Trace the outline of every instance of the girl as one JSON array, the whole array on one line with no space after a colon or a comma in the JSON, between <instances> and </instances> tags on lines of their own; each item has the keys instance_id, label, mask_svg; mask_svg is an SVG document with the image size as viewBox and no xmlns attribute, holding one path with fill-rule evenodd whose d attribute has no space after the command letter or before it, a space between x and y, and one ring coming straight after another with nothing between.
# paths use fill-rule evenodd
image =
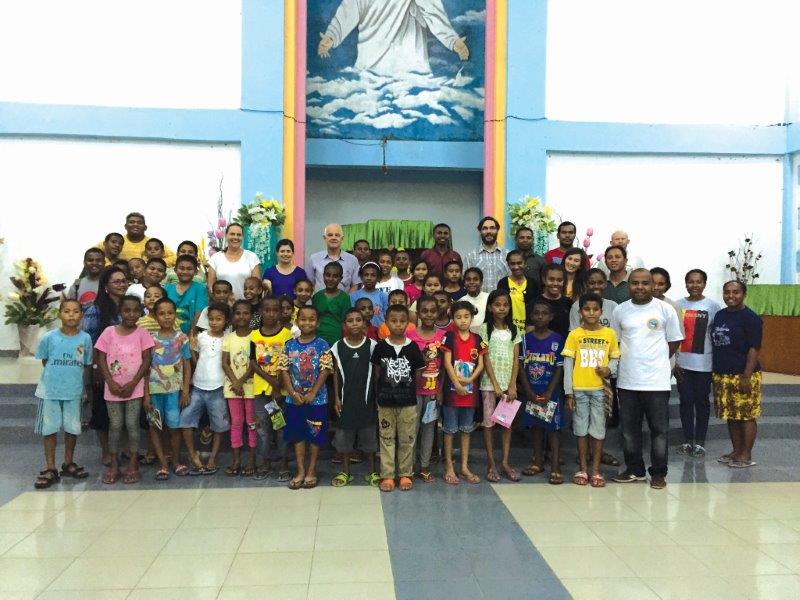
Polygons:
<instances>
[{"instance_id":1,"label":"girl","mask_svg":"<svg viewBox=\"0 0 800 600\"><path fill-rule=\"evenodd\" d=\"M450 294L452 300L457 301L463 297L466 293L466 291L462 285L462 268L460 262L454 260L445 264L444 269L444 275L445 281L444 290Z\"/></svg>"},{"instance_id":2,"label":"girl","mask_svg":"<svg viewBox=\"0 0 800 600\"><path fill-rule=\"evenodd\" d=\"M565 295L570 299L574 301L578 300L585 290L585 275L586 275L588 259L584 250L579 248L570 248L565 252L562 263L566 272L566 288Z\"/></svg>"},{"instance_id":3,"label":"girl","mask_svg":"<svg viewBox=\"0 0 800 600\"><path fill-rule=\"evenodd\" d=\"M527 277L525 270L525 259L520 250L511 250L506 257L506 261L510 275L498 280L498 288L509 291L511 302L511 311L514 323L519 331L524 331L527 321L527 313L531 304L541 293L541 287L538 279Z\"/></svg>"},{"instance_id":4,"label":"girl","mask_svg":"<svg viewBox=\"0 0 800 600\"><path fill-rule=\"evenodd\" d=\"M251 319L249 324L251 331L258 329L261 325L260 304L264 294L262 280L257 277L248 277L244 282L244 299L250 304L251 312Z\"/></svg>"},{"instance_id":5,"label":"girl","mask_svg":"<svg viewBox=\"0 0 800 600\"><path fill-rule=\"evenodd\" d=\"M293 319L295 308L292 299L288 296L282 296L279 298L280 302L280 324L287 329L291 330L293 326Z\"/></svg>"},{"instance_id":6,"label":"girl","mask_svg":"<svg viewBox=\"0 0 800 600\"><path fill-rule=\"evenodd\" d=\"M222 366L225 373L224 394L227 400L231 419L231 443L233 462L226 470L226 475L249 477L253 476L255 472L256 449L257 441L252 372L250 357L252 310L250 303L244 300L234 302L232 322L234 330L224 336L222 347ZM242 470L240 457L243 444L242 429L244 425L249 449L247 466Z\"/></svg>"},{"instance_id":7,"label":"girl","mask_svg":"<svg viewBox=\"0 0 800 600\"><path fill-rule=\"evenodd\" d=\"M413 265L411 276L404 284L404 289L409 298L409 301L413 303L423 294L423 284L429 272L428 264L422 259L416 261Z\"/></svg>"},{"instance_id":8,"label":"girl","mask_svg":"<svg viewBox=\"0 0 800 600\"><path fill-rule=\"evenodd\" d=\"M485 320L485 313L489 294L481 290L483 279L483 273L478 267L470 267L464 273L464 286L467 293L461 299L470 302L476 309L475 317L473 320L472 331L476 334Z\"/></svg>"},{"instance_id":9,"label":"girl","mask_svg":"<svg viewBox=\"0 0 800 600\"><path fill-rule=\"evenodd\" d=\"M296 339L287 340L278 364L286 394L284 439L294 444L297 467L296 476L288 482L289 489L314 488L317 484L316 466L319 448L326 443L328 423L328 393L324 382L334 369L329 344L317 334L319 319L316 307L302 307L298 313L297 322L301 335ZM324 276L328 286L328 267L340 263L331 263L325 267ZM306 462L306 450L307 446L309 450L308 462Z\"/></svg>"},{"instance_id":10,"label":"girl","mask_svg":"<svg viewBox=\"0 0 800 600\"><path fill-rule=\"evenodd\" d=\"M312 306L317 310L319 322L319 335L330 346L341 338L345 313L351 306L350 296L338 288L343 276L343 269L340 262L331 262L326 265L323 271L323 280L326 288L314 294L312 298Z\"/></svg>"},{"instance_id":11,"label":"girl","mask_svg":"<svg viewBox=\"0 0 800 600\"><path fill-rule=\"evenodd\" d=\"M140 300L134 296L124 296L119 303L120 324L107 327L100 336L96 344L98 369L105 383L105 397L109 421L109 441L110 465L103 477L103 484L114 484L120 477L117 455L119 450L120 435L124 424L128 434L130 460L123 480L125 484L137 483L140 478L138 462L139 419L144 388L144 377L150 367L153 338L144 330L136 325L142 309Z\"/></svg>"},{"instance_id":12,"label":"girl","mask_svg":"<svg viewBox=\"0 0 800 600\"><path fill-rule=\"evenodd\" d=\"M447 377L447 392L443 412L443 421L445 464L444 481L455 486L460 481L455 473L453 463L453 435L460 433L461 457L461 477L469 483L475 484L480 482L480 478L469 470L468 464L470 444L470 435L474 428L474 411L476 404L476 382L484 370L484 357L487 351L486 345L478 334L472 333L470 329L474 315L474 307L468 302L460 301L453 304L452 311L455 323L455 331L447 332L442 345L444 366Z\"/></svg>"},{"instance_id":13,"label":"girl","mask_svg":"<svg viewBox=\"0 0 800 600\"><path fill-rule=\"evenodd\" d=\"M432 296L437 292L443 290L443 278L436 274L429 274L424 279L422 287L422 295L427 295ZM417 323L416 308L416 302L413 302L409 308L410 314L410 322Z\"/></svg>"},{"instance_id":14,"label":"girl","mask_svg":"<svg viewBox=\"0 0 800 600\"><path fill-rule=\"evenodd\" d=\"M496 290L489 294L485 324L481 325L479 335L484 340L488 340L488 353L485 363L485 371L481 380L480 388L483 404L483 435L488 463L486 479L491 482L500 481L494 458L494 423L491 418L498 401L510 402L516 399L517 393L516 386L521 338L511 313L511 298L509 292L502 290ZM502 457L500 470L509 480L515 482L521 480L518 471L509 465L509 458L512 428L501 428Z\"/></svg>"},{"instance_id":15,"label":"girl","mask_svg":"<svg viewBox=\"0 0 800 600\"><path fill-rule=\"evenodd\" d=\"M392 290L404 288L404 282L392 273L394 262L392 255L389 251L382 251L378 253L378 263L381 273L375 288L387 295Z\"/></svg>"},{"instance_id":16,"label":"girl","mask_svg":"<svg viewBox=\"0 0 800 600\"><path fill-rule=\"evenodd\" d=\"M151 334L157 333L160 327L155 317L154 307L157 301L166 297L166 291L159 285L154 285L147 288L144 293L144 316L140 317L136 324L143 328Z\"/></svg>"},{"instance_id":17,"label":"girl","mask_svg":"<svg viewBox=\"0 0 800 600\"><path fill-rule=\"evenodd\" d=\"M398 250L395 255L394 260L394 265L396 269L396 276L404 285L413 280L413 276L410 270L410 256L408 252L404 250Z\"/></svg>"},{"instance_id":18,"label":"girl","mask_svg":"<svg viewBox=\"0 0 800 600\"><path fill-rule=\"evenodd\" d=\"M563 265L549 264L544 267L542 272L543 294L535 301L542 301L550 306L551 319L548 327L565 339L569 331L569 314L573 303L564 296L566 273ZM532 331L531 318L528 314L526 331Z\"/></svg>"}]
</instances>

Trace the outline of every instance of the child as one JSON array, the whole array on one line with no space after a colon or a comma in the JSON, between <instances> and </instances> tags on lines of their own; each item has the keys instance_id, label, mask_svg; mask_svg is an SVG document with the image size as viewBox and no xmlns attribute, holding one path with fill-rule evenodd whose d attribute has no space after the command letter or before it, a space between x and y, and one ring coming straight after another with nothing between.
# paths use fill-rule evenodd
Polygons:
<instances>
[{"instance_id":1,"label":"child","mask_svg":"<svg viewBox=\"0 0 800 600\"><path fill-rule=\"evenodd\" d=\"M438 316L438 309L435 298L423 295L418 301L418 312L419 324L413 331L407 331L407 335L419 348L425 361L425 365L416 388L417 408L417 436L419 443L420 478L426 482L433 482L433 477L430 468L431 457L437 422L435 417L427 422L423 422L423 417L438 414L438 408L434 411L430 405L431 401L439 407L442 403L442 382L441 373L442 357L440 351L446 332L435 328L435 322Z\"/></svg>"},{"instance_id":2,"label":"child","mask_svg":"<svg viewBox=\"0 0 800 600\"><path fill-rule=\"evenodd\" d=\"M153 312L159 327L158 331L151 334L154 342L153 356L149 377L149 383L144 390L144 409L148 414L153 409L158 410L163 429L168 430L173 461L177 463L180 450L180 408L189 404L189 393L191 374L191 355L187 336L175 328L176 310L175 303L166 297L156 301ZM161 466L155 476L156 480L163 481L169 478L168 462L162 446L162 430L155 426L151 420L149 430L150 441Z\"/></svg>"},{"instance_id":3,"label":"child","mask_svg":"<svg viewBox=\"0 0 800 600\"><path fill-rule=\"evenodd\" d=\"M487 306L487 319L480 329L480 337L488 342L488 354L485 363L485 371L481 381L480 388L483 404L483 435L488 463L486 479L491 482L500 482L500 475L497 470L494 457L494 422L490 419L499 401L511 402L517 398L516 382L518 375L521 335L515 324L512 314L511 297L507 290L493 290L489 295ZM509 463L512 428L501 428L502 457L500 470L511 482L520 481L519 473Z\"/></svg>"},{"instance_id":4,"label":"child","mask_svg":"<svg viewBox=\"0 0 800 600\"><path fill-rule=\"evenodd\" d=\"M469 302L459 301L453 305L453 318L455 325L455 330L447 332L442 345L444 366L447 377L447 393L443 408L443 421L445 464L444 481L454 486L460 482L455 473L453 462L453 436L460 432L461 460L461 475L468 483L475 484L480 483L480 478L469 470L468 464L470 444L470 435L474 428L474 411L476 404L477 381L484 369L484 358L487 351L486 345L478 334L472 333L470 329L474 315L474 307Z\"/></svg>"},{"instance_id":5,"label":"child","mask_svg":"<svg viewBox=\"0 0 800 600\"><path fill-rule=\"evenodd\" d=\"M386 295L392 290L404 288L404 283L396 276L392 272L394 261L391 252L387 251L381 251L378 255L378 263L380 270L380 277L376 284L376 288Z\"/></svg>"},{"instance_id":6,"label":"child","mask_svg":"<svg viewBox=\"0 0 800 600\"><path fill-rule=\"evenodd\" d=\"M518 378L528 405L522 417L523 426L532 427L534 452L532 464L523 471L523 475L533 476L542 471L544 467L544 434L547 430L551 465L549 483L555 485L563 483L563 477L560 471L560 440L559 433L562 426L562 409L560 399L561 378L563 374L561 352L563 345L563 337L549 328L553 316L549 302L540 299L535 301L528 317L532 330L524 336L520 359L523 364ZM555 410L548 421L536 416L528 411L537 403L544 410L552 400L555 404Z\"/></svg>"},{"instance_id":7,"label":"child","mask_svg":"<svg viewBox=\"0 0 800 600\"><path fill-rule=\"evenodd\" d=\"M144 251L142 255L143 260L147 261L151 258L159 258L164 259L165 253L165 248L163 242L157 238L150 238L145 244Z\"/></svg>"},{"instance_id":8,"label":"child","mask_svg":"<svg viewBox=\"0 0 800 600\"><path fill-rule=\"evenodd\" d=\"M462 285L462 267L459 261L448 261L444 267L444 279L445 277L444 291L448 292L453 302L460 300L466 293L466 291Z\"/></svg>"},{"instance_id":9,"label":"child","mask_svg":"<svg viewBox=\"0 0 800 600\"><path fill-rule=\"evenodd\" d=\"M600 318L604 301L597 293L589 292L580 297L578 301L583 324L569 333L562 352L564 359L564 391L568 409L573 412L573 432L577 438L579 469L572 478L574 484L581 485L591 483L591 487L604 487L606 482L600 471L606 425L606 401L605 380L615 373L620 354L615 330L600 324ZM587 459L590 443L587 436L591 436L592 474L587 475Z\"/></svg>"},{"instance_id":10,"label":"child","mask_svg":"<svg viewBox=\"0 0 800 600\"><path fill-rule=\"evenodd\" d=\"M195 321L196 315L202 311L208 304L208 295L205 285L192 281L196 273L198 264L196 259L188 254L177 257L176 264L176 270L179 281L175 284L166 285L167 296L177 305L177 313L181 329L184 333L189 334L192 325Z\"/></svg>"},{"instance_id":11,"label":"child","mask_svg":"<svg viewBox=\"0 0 800 600\"><path fill-rule=\"evenodd\" d=\"M294 287L295 297L293 300L294 306L294 311L292 321L295 322L299 308L310 304L314 291L314 284L308 279L301 279L296 282Z\"/></svg>"},{"instance_id":12,"label":"child","mask_svg":"<svg viewBox=\"0 0 800 600\"><path fill-rule=\"evenodd\" d=\"M132 284L141 282L142 280L146 264L144 260L137 257L135 257L128 260L128 266L129 280Z\"/></svg>"},{"instance_id":13,"label":"child","mask_svg":"<svg viewBox=\"0 0 800 600\"><path fill-rule=\"evenodd\" d=\"M524 332L527 322L527 314L533 301L541 295L541 287L538 279L527 277L525 270L525 259L520 250L512 250L507 254L506 259L509 275L498 280L498 288L508 291L510 295L512 316L516 327L519 331Z\"/></svg>"},{"instance_id":14,"label":"child","mask_svg":"<svg viewBox=\"0 0 800 600\"><path fill-rule=\"evenodd\" d=\"M393 290L389 295L388 301L389 305L397 305L408 306L408 297L404 290ZM377 329L377 339L386 339L390 334L389 329L385 322ZM409 321L406 331L407 335L416 329L415 324Z\"/></svg>"},{"instance_id":15,"label":"child","mask_svg":"<svg viewBox=\"0 0 800 600\"><path fill-rule=\"evenodd\" d=\"M225 373L224 394L227 400L231 419L231 443L233 462L226 470L226 475L235 476L252 477L255 473L255 452L257 440L253 387L252 368L250 360L251 348L251 304L246 300L240 300L234 303L232 321L233 331L224 336L222 348L222 366ZM241 448L243 444L242 428L247 432L249 452L247 466L241 469Z\"/></svg>"},{"instance_id":16,"label":"child","mask_svg":"<svg viewBox=\"0 0 800 600\"><path fill-rule=\"evenodd\" d=\"M416 393L418 372L426 365L418 346L405 336L408 322L408 309L400 304L388 307L386 318L390 333L388 338L379 342L372 353L372 361L377 389L378 416L380 441L381 476L380 489L384 492L392 492L395 487L395 475L399 475L399 486L402 491L409 491L413 486L413 466L416 441L417 404Z\"/></svg>"},{"instance_id":17,"label":"child","mask_svg":"<svg viewBox=\"0 0 800 600\"><path fill-rule=\"evenodd\" d=\"M347 311L345 318L346 337L337 341L331 349L335 367L333 371L334 410L337 416L334 444L336 451L342 454L343 460L342 471L332 478L331 485L335 487L343 487L352 482L353 477L350 473L350 462L356 437L359 443L359 448L366 456L368 463L368 473L364 478L372 487L377 486L380 480L380 474L375 471L375 453L377 449L376 434L376 414L374 390L371 379L371 368L370 359L377 342L366 337L364 333L366 322L359 308L352 308Z\"/></svg>"},{"instance_id":18,"label":"child","mask_svg":"<svg viewBox=\"0 0 800 600\"><path fill-rule=\"evenodd\" d=\"M371 251L369 243L367 240L362 239L357 241L356 241L353 247L353 254L357 259L359 263L359 266L371 260Z\"/></svg>"},{"instance_id":19,"label":"child","mask_svg":"<svg viewBox=\"0 0 800 600\"><path fill-rule=\"evenodd\" d=\"M284 386L287 391L285 410L286 425L284 431L284 439L294 445L297 468L296 476L288 482L289 489L296 490L302 487L308 490L317 486L316 466L319 448L326 443L328 424L328 394L325 382L332 370L332 359L329 344L317 334L319 319L317 308L313 307L301 307L298 313L297 321L301 336L287 340L283 352L280 356L279 365ZM336 286L341 278L341 266L337 263L331 263L324 269L326 292L332 281L328 267L332 265L340 266ZM307 446L309 450L308 462L306 464L306 450Z\"/></svg>"},{"instance_id":20,"label":"child","mask_svg":"<svg viewBox=\"0 0 800 600\"><path fill-rule=\"evenodd\" d=\"M279 298L280 302L280 322L283 327L291 330L293 323L294 309L295 309L292 298L288 296L282 296Z\"/></svg>"},{"instance_id":21,"label":"child","mask_svg":"<svg viewBox=\"0 0 800 600\"><path fill-rule=\"evenodd\" d=\"M380 333L386 326L385 322L381 324L380 329L371 324L371 320L374 315L374 310L372 301L367 297L362 297L355 302L354 307L360 311L364 320L366 327L365 334L367 338L377 341L382 338L380 337ZM346 336L348 332L346 322L344 326L345 334Z\"/></svg>"},{"instance_id":22,"label":"child","mask_svg":"<svg viewBox=\"0 0 800 600\"><path fill-rule=\"evenodd\" d=\"M81 330L82 306L77 299L65 299L59 309L60 329L48 331L43 337L36 351L36 358L42 360L44 368L35 394L39 401L35 429L36 434L43 436L43 440L46 468L37 475L34 486L38 489L48 488L65 476L84 480L89 476L85 469L74 462L74 452L78 436L81 432L81 402L91 394L91 385L83 383L91 381L92 345L89 334ZM54 464L58 430L64 428L64 461L59 472Z\"/></svg>"},{"instance_id":23,"label":"child","mask_svg":"<svg viewBox=\"0 0 800 600\"><path fill-rule=\"evenodd\" d=\"M136 325L142 311L141 301L135 296L124 296L119 302L120 324L107 327L100 336L96 343L98 369L105 383L105 397L109 420L109 437L110 465L102 480L106 484L115 484L120 476L118 462L119 442L123 423L128 435L128 448L130 459L123 481L126 485L140 481L138 461L139 419L144 388L144 378L150 368L152 349L154 345L153 338L143 329Z\"/></svg>"},{"instance_id":24,"label":"child","mask_svg":"<svg viewBox=\"0 0 800 600\"><path fill-rule=\"evenodd\" d=\"M370 320L371 325L379 327L383 324L385 317L385 312L389 304L387 294L382 291L376 289L376 284L381 271L380 267L375 263L371 262L367 262L359 269L359 276L363 286L350 294L350 298L353 305L361 298L367 298L372 302L374 313Z\"/></svg>"},{"instance_id":25,"label":"child","mask_svg":"<svg viewBox=\"0 0 800 600\"><path fill-rule=\"evenodd\" d=\"M414 264L412 270L412 275L410 279L404 283L404 290L408 296L409 300L413 303L423 294L423 284L428 275L429 269L427 263L423 260L417 260Z\"/></svg>"},{"instance_id":26,"label":"child","mask_svg":"<svg viewBox=\"0 0 800 600\"><path fill-rule=\"evenodd\" d=\"M402 282L404 286L413 279L410 269L410 254L405 250L399 250L395 253L394 264L396 271L396 277Z\"/></svg>"},{"instance_id":27,"label":"child","mask_svg":"<svg viewBox=\"0 0 800 600\"><path fill-rule=\"evenodd\" d=\"M450 331L454 330L453 321L451 317L451 310L452 302L450 294L444 290L441 290L434 293L433 296L437 304L438 314L437 319L435 324L436 328L446 331Z\"/></svg>"},{"instance_id":28,"label":"child","mask_svg":"<svg viewBox=\"0 0 800 600\"><path fill-rule=\"evenodd\" d=\"M83 261L83 270L81 275L68 290L65 294L65 298L78 300L81 304L83 309L87 308L96 298L99 282L100 275L104 267L104 256L103 251L97 248L90 248L85 251Z\"/></svg>"},{"instance_id":29,"label":"child","mask_svg":"<svg viewBox=\"0 0 800 600\"><path fill-rule=\"evenodd\" d=\"M324 289L314 294L312 298L312 306L317 310L319 322L319 335L330 346L341 338L342 327L345 313L351 306L350 296L339 288L343 275L343 269L340 262L332 262L325 265L323 272Z\"/></svg>"},{"instance_id":30,"label":"child","mask_svg":"<svg viewBox=\"0 0 800 600\"><path fill-rule=\"evenodd\" d=\"M535 300L549 304L552 319L548 328L561 336L562 340L566 338L569 330L569 313L571 309L572 303L564 294L566 275L563 265L547 264L542 268L543 293ZM530 324L530 317L526 319Z\"/></svg>"},{"instance_id":31,"label":"child","mask_svg":"<svg viewBox=\"0 0 800 600\"><path fill-rule=\"evenodd\" d=\"M121 233L111 232L106 235L102 247L105 261L104 266L112 266L119 258L124 242L124 238Z\"/></svg>"},{"instance_id":32,"label":"child","mask_svg":"<svg viewBox=\"0 0 800 600\"><path fill-rule=\"evenodd\" d=\"M429 274L424 280L422 288L422 295L427 295L432 296L437 292L443 290L442 279L439 275L433 274ZM416 302L411 305L409 309L412 321L416 322Z\"/></svg>"},{"instance_id":33,"label":"child","mask_svg":"<svg viewBox=\"0 0 800 600\"><path fill-rule=\"evenodd\" d=\"M137 322L138 326L143 328L151 335L158 332L160 327L155 317L154 307L156 302L162 298L166 298L166 292L160 285L155 285L147 288L144 294L144 306L143 310L144 314ZM176 321L173 325L176 330L180 329Z\"/></svg>"},{"instance_id":34,"label":"child","mask_svg":"<svg viewBox=\"0 0 800 600\"><path fill-rule=\"evenodd\" d=\"M264 295L262 280L257 277L247 277L244 282L243 286L243 290L244 299L250 303L251 307L251 316L250 327L251 331L258 329L261 323L260 309L261 301Z\"/></svg>"},{"instance_id":35,"label":"child","mask_svg":"<svg viewBox=\"0 0 800 600\"><path fill-rule=\"evenodd\" d=\"M211 302L225 304L230 306L233 300L233 292L232 285L227 280L221 279L217 279L212 286ZM200 331L209 329L207 314L208 306L197 314L193 328L196 336ZM226 333L231 332L227 328Z\"/></svg>"},{"instance_id":36,"label":"child","mask_svg":"<svg viewBox=\"0 0 800 600\"><path fill-rule=\"evenodd\" d=\"M282 462L278 476L278 481L288 481L290 477L288 466L287 444L281 432L273 426L272 416L265 406L273 401L282 409L283 399L278 368L278 362L287 341L292 338L292 334L279 320L280 304L275 298L264 298L260 307L261 317L261 327L250 334L250 362L253 375L253 390L257 428L256 433L261 439L261 451L264 462L262 468L256 473L256 479L265 479L273 473L272 464L273 457ZM276 454L271 453L273 439L276 443Z\"/></svg>"},{"instance_id":37,"label":"child","mask_svg":"<svg viewBox=\"0 0 800 600\"><path fill-rule=\"evenodd\" d=\"M470 267L464 273L464 286L467 293L461 299L469 302L476 308L476 313L473 320L472 331L477 333L484 321L489 293L482 291L483 275L482 271L476 267ZM521 334L525 331L522 329L518 328Z\"/></svg>"},{"instance_id":38,"label":"child","mask_svg":"<svg viewBox=\"0 0 800 600\"><path fill-rule=\"evenodd\" d=\"M586 273L586 288L587 292L595 293L602 296L607 284L607 278L605 273L599 268L591 268ZM618 305L615 301L604 298L602 304L602 311L599 320L600 325L604 327L609 327L611 316ZM569 327L571 331L579 326L581 322L581 316L579 310L579 302L573 302L569 316Z\"/></svg>"},{"instance_id":39,"label":"child","mask_svg":"<svg viewBox=\"0 0 800 600\"><path fill-rule=\"evenodd\" d=\"M160 285L164 279L166 271L166 263L162 258L154 257L147 261L144 273L140 282L132 285L128 289L126 293L130 295L136 295L142 302L144 299L144 294L147 288L156 285Z\"/></svg>"},{"instance_id":40,"label":"child","mask_svg":"<svg viewBox=\"0 0 800 600\"><path fill-rule=\"evenodd\" d=\"M205 285L206 279L206 275L205 268L200 259L197 244L189 240L184 240L178 245L177 252L177 256L186 255L190 255L198 260L198 271L192 280ZM165 277L164 284L177 283L178 279L176 272L174 268L169 268Z\"/></svg>"}]
</instances>

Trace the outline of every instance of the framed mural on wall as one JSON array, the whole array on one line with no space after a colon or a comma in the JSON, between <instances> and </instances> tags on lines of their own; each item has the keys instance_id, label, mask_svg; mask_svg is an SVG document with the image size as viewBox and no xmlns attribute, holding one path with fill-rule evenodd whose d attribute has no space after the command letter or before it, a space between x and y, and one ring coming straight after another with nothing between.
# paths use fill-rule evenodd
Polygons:
<instances>
[{"instance_id":1,"label":"framed mural on wall","mask_svg":"<svg viewBox=\"0 0 800 600\"><path fill-rule=\"evenodd\" d=\"M484 136L486 0L308 0L306 48L307 56L306 96L307 136L311 138L424 140L429 141L482 141Z\"/></svg>"}]
</instances>

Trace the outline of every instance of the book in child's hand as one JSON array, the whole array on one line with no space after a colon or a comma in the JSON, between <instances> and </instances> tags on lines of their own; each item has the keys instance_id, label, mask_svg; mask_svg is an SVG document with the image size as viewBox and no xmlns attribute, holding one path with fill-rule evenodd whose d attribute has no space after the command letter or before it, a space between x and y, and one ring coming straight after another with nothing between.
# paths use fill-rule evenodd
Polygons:
<instances>
[{"instance_id":1,"label":"book in child's hand","mask_svg":"<svg viewBox=\"0 0 800 600\"><path fill-rule=\"evenodd\" d=\"M163 425L160 412L157 408L151 407L146 414L147 421L158 430L160 431L163 429Z\"/></svg>"},{"instance_id":2,"label":"book in child's hand","mask_svg":"<svg viewBox=\"0 0 800 600\"><path fill-rule=\"evenodd\" d=\"M275 400L272 400L265 404L264 407L272 422L273 430L277 430L282 428L286 425L285 418L281 409Z\"/></svg>"},{"instance_id":3,"label":"book in child's hand","mask_svg":"<svg viewBox=\"0 0 800 600\"><path fill-rule=\"evenodd\" d=\"M546 403L543 403L528 401L525 409L527 413L547 423L552 423L558 404L558 403L552 400ZM544 398L540 396L537 396L537 400Z\"/></svg>"},{"instance_id":4,"label":"book in child's hand","mask_svg":"<svg viewBox=\"0 0 800 600\"><path fill-rule=\"evenodd\" d=\"M422 417L421 421L425 424L433 422L438 419L438 407L435 399L431 399L426 403L425 410Z\"/></svg>"},{"instance_id":5,"label":"book in child's hand","mask_svg":"<svg viewBox=\"0 0 800 600\"><path fill-rule=\"evenodd\" d=\"M517 400L513 400L509 402L505 401L506 396L504 394L498 402L494 411L490 418L494 422L506 428L510 428L522 402Z\"/></svg>"}]
</instances>

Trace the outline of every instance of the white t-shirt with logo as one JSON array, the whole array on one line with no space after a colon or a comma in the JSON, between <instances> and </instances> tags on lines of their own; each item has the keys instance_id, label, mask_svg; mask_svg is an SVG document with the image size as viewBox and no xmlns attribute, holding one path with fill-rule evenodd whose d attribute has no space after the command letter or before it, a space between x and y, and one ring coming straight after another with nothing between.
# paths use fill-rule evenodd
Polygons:
<instances>
[{"instance_id":1,"label":"white t-shirt with logo","mask_svg":"<svg viewBox=\"0 0 800 600\"><path fill-rule=\"evenodd\" d=\"M671 387L671 372L668 343L683 340L676 312L671 306L660 300L653 298L648 304L634 304L632 300L621 303L614 311L611 318L611 326L617 334L620 344L621 357L619 362L617 386L623 389L639 391L669 391Z\"/></svg>"},{"instance_id":2,"label":"white t-shirt with logo","mask_svg":"<svg viewBox=\"0 0 800 600\"><path fill-rule=\"evenodd\" d=\"M691 301L686 298L681 298L677 302L680 309L685 336L682 342L677 355L677 364L684 369L700 372L712 372L712 350L710 336L711 323L720 306L717 302L709 298L704 298L697 301Z\"/></svg>"}]
</instances>

